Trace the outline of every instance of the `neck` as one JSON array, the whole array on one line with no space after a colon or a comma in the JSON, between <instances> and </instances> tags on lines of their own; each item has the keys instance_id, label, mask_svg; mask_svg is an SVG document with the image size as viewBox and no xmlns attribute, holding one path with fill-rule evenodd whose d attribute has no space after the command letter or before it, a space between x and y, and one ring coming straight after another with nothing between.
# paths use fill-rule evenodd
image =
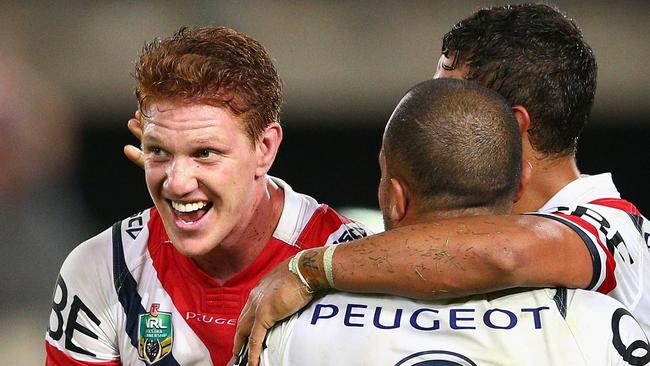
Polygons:
<instances>
[{"instance_id":1,"label":"neck","mask_svg":"<svg viewBox=\"0 0 650 366\"><path fill-rule=\"evenodd\" d=\"M510 211L510 204L505 204L501 206L477 207L459 209L447 210L438 209L434 210L428 208L416 207L410 208L406 216L394 227L401 226L428 223L448 218L463 217L486 215L493 215L508 214Z\"/></svg>"},{"instance_id":2,"label":"neck","mask_svg":"<svg viewBox=\"0 0 650 366\"><path fill-rule=\"evenodd\" d=\"M580 174L574 156L566 156L554 158L534 156L528 160L532 166L532 174L530 179L520 200L513 206L513 212L518 213L535 211L539 209L564 187L573 181L579 178Z\"/></svg>"},{"instance_id":3,"label":"neck","mask_svg":"<svg viewBox=\"0 0 650 366\"><path fill-rule=\"evenodd\" d=\"M224 282L243 270L254 262L272 236L279 222L284 206L284 191L270 179L265 177L265 181L250 214L246 216L242 223L243 229L230 237L212 251L208 255L193 259L202 270L218 281Z\"/></svg>"}]
</instances>

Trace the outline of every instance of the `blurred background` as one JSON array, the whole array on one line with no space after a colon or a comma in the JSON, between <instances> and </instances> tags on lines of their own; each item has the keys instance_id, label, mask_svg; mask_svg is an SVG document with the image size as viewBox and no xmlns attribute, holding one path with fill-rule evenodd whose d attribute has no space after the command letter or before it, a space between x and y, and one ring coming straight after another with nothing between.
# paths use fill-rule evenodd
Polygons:
<instances>
[{"instance_id":1,"label":"blurred background","mask_svg":"<svg viewBox=\"0 0 650 366\"><path fill-rule=\"evenodd\" d=\"M49 317L50 299L57 272L67 253L77 244L120 219L151 205L141 171L122 158L122 145L135 142L124 127L136 108L131 75L133 62L145 42L174 32L182 26L225 25L249 34L265 45L273 56L285 85L284 127L286 136L272 173L285 179L297 190L337 208L375 209L379 173L376 159L384 124L398 100L410 86L432 76L440 53L440 38L447 30L478 7L505 2L459 1L415 1L399 2L377 1L254 1L238 2L196 1L128 2L47 1L7 2L0 3L0 233L1 313L0 352L6 365L43 365L43 338ZM650 127L648 123L650 86L650 3L645 1L555 1L562 10L575 19L594 50L599 64L599 84L593 115L579 145L578 160L583 173L613 172L621 193L647 215L650 211L650 195L646 186L650 175Z\"/></svg>"}]
</instances>

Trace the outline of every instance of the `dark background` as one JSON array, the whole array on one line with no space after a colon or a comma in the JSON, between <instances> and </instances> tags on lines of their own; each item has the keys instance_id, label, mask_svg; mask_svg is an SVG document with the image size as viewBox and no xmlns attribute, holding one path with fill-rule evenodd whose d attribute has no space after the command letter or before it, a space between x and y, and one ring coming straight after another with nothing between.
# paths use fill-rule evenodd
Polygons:
<instances>
[{"instance_id":1,"label":"dark background","mask_svg":"<svg viewBox=\"0 0 650 366\"><path fill-rule=\"evenodd\" d=\"M379 169L377 160L384 124L390 114L373 116L370 122L352 117L339 117L350 122L343 126L303 128L291 127L292 124L307 126L327 126L328 121L289 121L284 128L285 136L271 173L287 181L295 190L311 195L320 201L335 207L357 206L377 209L376 187L379 179ZM82 133L82 159L79 164L78 173L80 187L91 211L103 227L151 204L144 180L144 173L120 155L123 144L136 142L123 126L128 114L120 118L116 116L113 123L102 123L102 128L85 128ZM650 149L650 129L643 125L619 120L620 126L611 126L607 123L593 123L588 126L580 139L577 157L579 168L583 174L595 174L611 172L622 196L633 203L644 213L650 212L650 193L648 189ZM106 128L112 124L118 128Z\"/></svg>"}]
</instances>

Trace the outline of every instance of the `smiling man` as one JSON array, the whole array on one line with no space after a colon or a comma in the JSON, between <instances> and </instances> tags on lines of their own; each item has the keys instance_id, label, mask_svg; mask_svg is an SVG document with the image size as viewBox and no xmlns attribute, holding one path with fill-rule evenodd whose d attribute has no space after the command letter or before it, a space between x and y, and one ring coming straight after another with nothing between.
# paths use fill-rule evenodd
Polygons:
<instances>
[{"instance_id":1,"label":"smiling man","mask_svg":"<svg viewBox=\"0 0 650 366\"><path fill-rule=\"evenodd\" d=\"M140 106L134 120L141 127L146 183L155 206L122 221L76 248L63 264L55 289L49 327L46 337L47 365L225 365L230 357L237 318L251 289L266 272L301 250L365 235L365 230L312 198L295 192L282 180L267 175L282 139L282 129L278 122L282 96L279 78L267 52L256 40L230 29L213 27L194 30L182 30L170 38L155 41L146 46L136 63L136 94Z\"/></svg>"}]
</instances>

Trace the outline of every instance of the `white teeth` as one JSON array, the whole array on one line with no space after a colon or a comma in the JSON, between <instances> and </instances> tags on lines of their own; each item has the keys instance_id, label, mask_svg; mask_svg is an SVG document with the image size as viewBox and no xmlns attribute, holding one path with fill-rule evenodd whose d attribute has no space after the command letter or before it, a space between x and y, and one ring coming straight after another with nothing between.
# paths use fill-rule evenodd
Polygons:
<instances>
[{"instance_id":1,"label":"white teeth","mask_svg":"<svg viewBox=\"0 0 650 366\"><path fill-rule=\"evenodd\" d=\"M180 212L186 213L196 211L208 205L208 202L204 201L200 201L191 203L182 203L174 201L171 201L171 204L174 209Z\"/></svg>"}]
</instances>

